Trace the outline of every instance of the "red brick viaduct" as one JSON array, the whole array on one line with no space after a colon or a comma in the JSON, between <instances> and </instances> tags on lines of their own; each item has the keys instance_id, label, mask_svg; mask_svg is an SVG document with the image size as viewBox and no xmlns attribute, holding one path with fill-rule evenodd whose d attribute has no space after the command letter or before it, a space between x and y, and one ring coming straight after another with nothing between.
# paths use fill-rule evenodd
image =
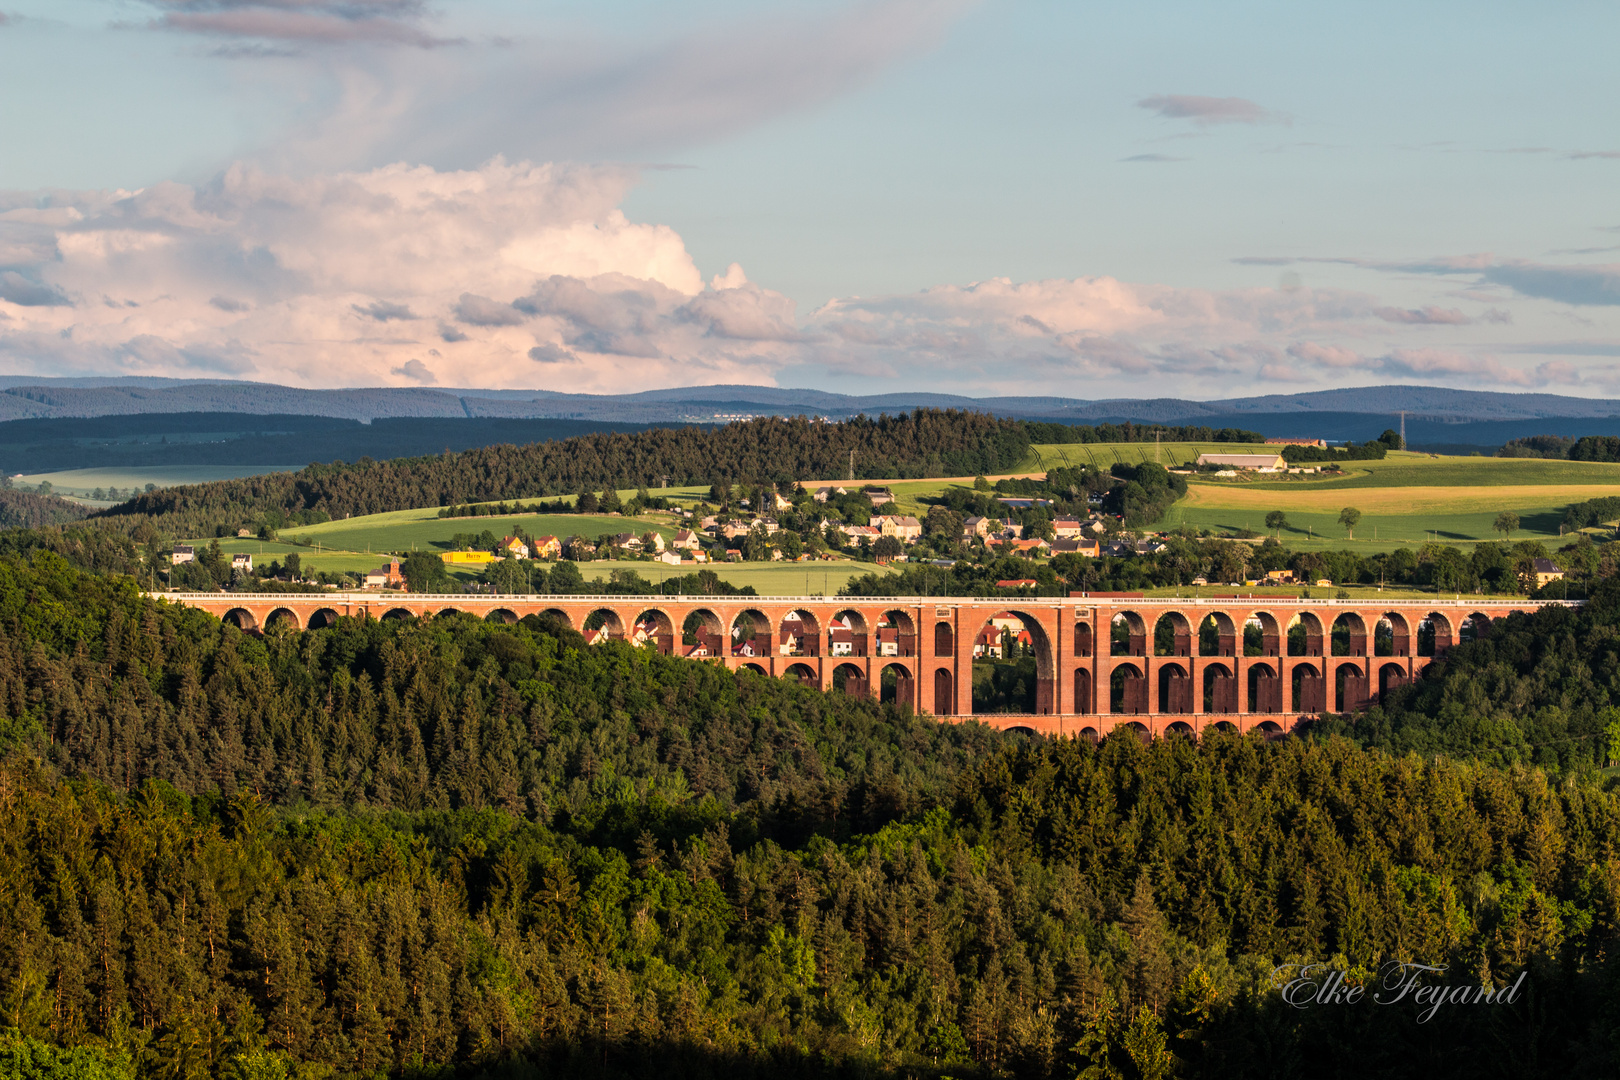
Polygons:
<instances>
[{"instance_id":1,"label":"red brick viaduct","mask_svg":"<svg viewBox=\"0 0 1620 1080\"><path fill-rule=\"evenodd\" d=\"M254 633L282 620L299 629L319 629L341 618L437 617L453 611L512 623L528 614L554 614L595 640L626 638L660 650L902 703L947 720L972 719L972 664L975 641L994 616L1023 628L1037 663L1034 714L987 713L975 717L999 728L1095 737L1124 722L1144 735L1195 734L1213 726L1278 733L1317 713L1358 709L1414 678L1458 641L1489 634L1492 621L1539 605L1526 601L1466 599L1336 600L1257 596L1187 599L1104 596L1057 598L849 598L805 597L428 595L348 592L297 594L157 593L152 595L207 611ZM690 619L697 646L682 644Z\"/></svg>"}]
</instances>

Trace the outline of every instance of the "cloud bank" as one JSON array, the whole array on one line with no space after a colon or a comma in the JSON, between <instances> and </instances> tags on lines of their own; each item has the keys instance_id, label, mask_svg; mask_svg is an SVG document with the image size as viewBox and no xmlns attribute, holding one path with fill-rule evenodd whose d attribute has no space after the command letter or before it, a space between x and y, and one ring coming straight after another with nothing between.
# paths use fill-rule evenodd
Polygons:
<instances>
[{"instance_id":1,"label":"cloud bank","mask_svg":"<svg viewBox=\"0 0 1620 1080\"><path fill-rule=\"evenodd\" d=\"M407 165L295 178L240 164L201 187L167 183L137 191L0 192L0 360L11 373L239 377L307 386L446 385L612 392L676 385L794 381L870 388L885 380L978 392L1025 392L1032 383L1077 396L1237 393L1271 387L1397 379L1515 387L1580 384L1586 374L1567 359L1509 362L1497 355L1535 352L1519 343L1495 351L1458 335L1507 332L1508 312L1474 302L1405 306L1365 291L1301 286L1215 290L1121 281L1108 277L945 284L910 294L836 299L801 317L791 299L751 280L735 263L705 282L680 236L665 226L630 221L619 206L638 173L623 167L510 163L497 158L476 169L442 171ZM1620 301L1614 267L1555 267L1475 256L1396 265L1409 274L1455 274L1536 296L1607 307Z\"/></svg>"}]
</instances>

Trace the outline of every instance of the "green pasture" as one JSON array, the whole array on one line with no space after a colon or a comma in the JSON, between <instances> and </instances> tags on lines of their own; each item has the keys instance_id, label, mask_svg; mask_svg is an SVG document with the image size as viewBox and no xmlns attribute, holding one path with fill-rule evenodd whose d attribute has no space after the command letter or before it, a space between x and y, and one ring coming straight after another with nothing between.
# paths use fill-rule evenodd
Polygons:
<instances>
[{"instance_id":1,"label":"green pasture","mask_svg":"<svg viewBox=\"0 0 1620 1080\"><path fill-rule=\"evenodd\" d=\"M1116 463L1137 464L1155 462L1170 467L1193 461L1202 453L1279 453L1282 447L1269 445L1205 442L1164 442L1159 444L1145 443L1043 444L1032 445L1030 454L1020 464L1020 469L1046 471L1057 468L1089 466L1106 470Z\"/></svg>"},{"instance_id":2,"label":"green pasture","mask_svg":"<svg viewBox=\"0 0 1620 1080\"><path fill-rule=\"evenodd\" d=\"M523 514L494 517L438 518L438 507L373 515L307 526L290 526L279 531L284 538L355 552L408 552L413 550L446 551L434 542L448 543L456 533L478 533L487 530L499 536L510 534L515 527L535 536L554 535L563 538L577 533L593 540L604 533L656 531L670 539L679 528L666 513L632 518L613 515L545 515Z\"/></svg>"},{"instance_id":3,"label":"green pasture","mask_svg":"<svg viewBox=\"0 0 1620 1080\"><path fill-rule=\"evenodd\" d=\"M1479 542L1505 539L1492 526L1499 510L1512 510L1520 515L1521 527L1509 538L1513 540L1540 540L1554 548L1569 538L1559 536L1564 504L1503 505L1496 509L1451 513L1428 512L1411 514L1365 510L1352 539L1338 522L1339 510L1307 512L1288 509L1285 499L1272 508L1284 510L1289 524L1281 530L1280 542L1292 549L1345 549L1371 553L1418 546L1432 541L1466 547ZM1255 508L1174 505L1156 528L1169 532L1183 527L1220 533L1249 530L1263 537L1274 534L1265 525L1266 510ZM1346 493L1345 505L1358 505L1351 493Z\"/></svg>"},{"instance_id":4,"label":"green pasture","mask_svg":"<svg viewBox=\"0 0 1620 1080\"><path fill-rule=\"evenodd\" d=\"M86 495L96 488L116 487L122 491L133 487L142 488L148 483L166 487L231 479L297 469L303 466L271 465L249 465L215 466L186 465L182 466L144 466L128 468L93 468L30 474L14 478L14 484L36 486L43 481L49 481L59 494Z\"/></svg>"}]
</instances>

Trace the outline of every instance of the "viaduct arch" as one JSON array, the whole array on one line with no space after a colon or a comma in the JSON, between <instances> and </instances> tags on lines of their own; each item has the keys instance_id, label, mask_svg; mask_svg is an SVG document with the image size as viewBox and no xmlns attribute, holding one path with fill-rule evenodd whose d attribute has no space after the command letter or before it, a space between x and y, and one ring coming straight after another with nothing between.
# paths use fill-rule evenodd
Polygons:
<instances>
[{"instance_id":1,"label":"viaduct arch","mask_svg":"<svg viewBox=\"0 0 1620 1080\"><path fill-rule=\"evenodd\" d=\"M1413 680L1457 643L1487 636L1496 619L1542 605L1521 600L1316 600L1267 596L1182 599L1109 596L1054 598L563 596L324 592L303 594L157 593L151 597L205 610L249 633L318 631L345 618L433 618L454 613L508 624L531 614L556 619L582 632L591 643L620 640L669 654L883 700L953 721L976 719L1000 728L1097 738L1124 722L1147 738L1224 729L1281 733L1312 714L1360 709ZM973 714L973 660L989 626L1012 619L1021 628L1023 645L1037 660L1032 713Z\"/></svg>"}]
</instances>

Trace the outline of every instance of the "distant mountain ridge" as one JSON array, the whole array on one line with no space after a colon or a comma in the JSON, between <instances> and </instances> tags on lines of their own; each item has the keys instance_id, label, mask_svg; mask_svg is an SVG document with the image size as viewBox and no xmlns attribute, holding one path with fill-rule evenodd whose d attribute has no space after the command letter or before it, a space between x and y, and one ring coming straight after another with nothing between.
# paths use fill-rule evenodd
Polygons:
<instances>
[{"instance_id":1,"label":"distant mountain ridge","mask_svg":"<svg viewBox=\"0 0 1620 1080\"><path fill-rule=\"evenodd\" d=\"M975 409L1023 419L1084 423L1124 421L1240 426L1234 418L1294 414L1394 415L1404 409L1409 420L1450 422L1620 418L1620 400L1393 385L1197 401L1173 398L1087 400L1050 396L970 397L921 391L859 396L817 390L738 385L717 385L661 389L621 395L585 395L553 390L488 390L461 388L357 388L314 390L264 383L131 377L47 379L0 375L0 421L195 412L318 416L357 420L415 417L595 420L622 423L714 423L745 416L810 414L837 418L926 407Z\"/></svg>"}]
</instances>

